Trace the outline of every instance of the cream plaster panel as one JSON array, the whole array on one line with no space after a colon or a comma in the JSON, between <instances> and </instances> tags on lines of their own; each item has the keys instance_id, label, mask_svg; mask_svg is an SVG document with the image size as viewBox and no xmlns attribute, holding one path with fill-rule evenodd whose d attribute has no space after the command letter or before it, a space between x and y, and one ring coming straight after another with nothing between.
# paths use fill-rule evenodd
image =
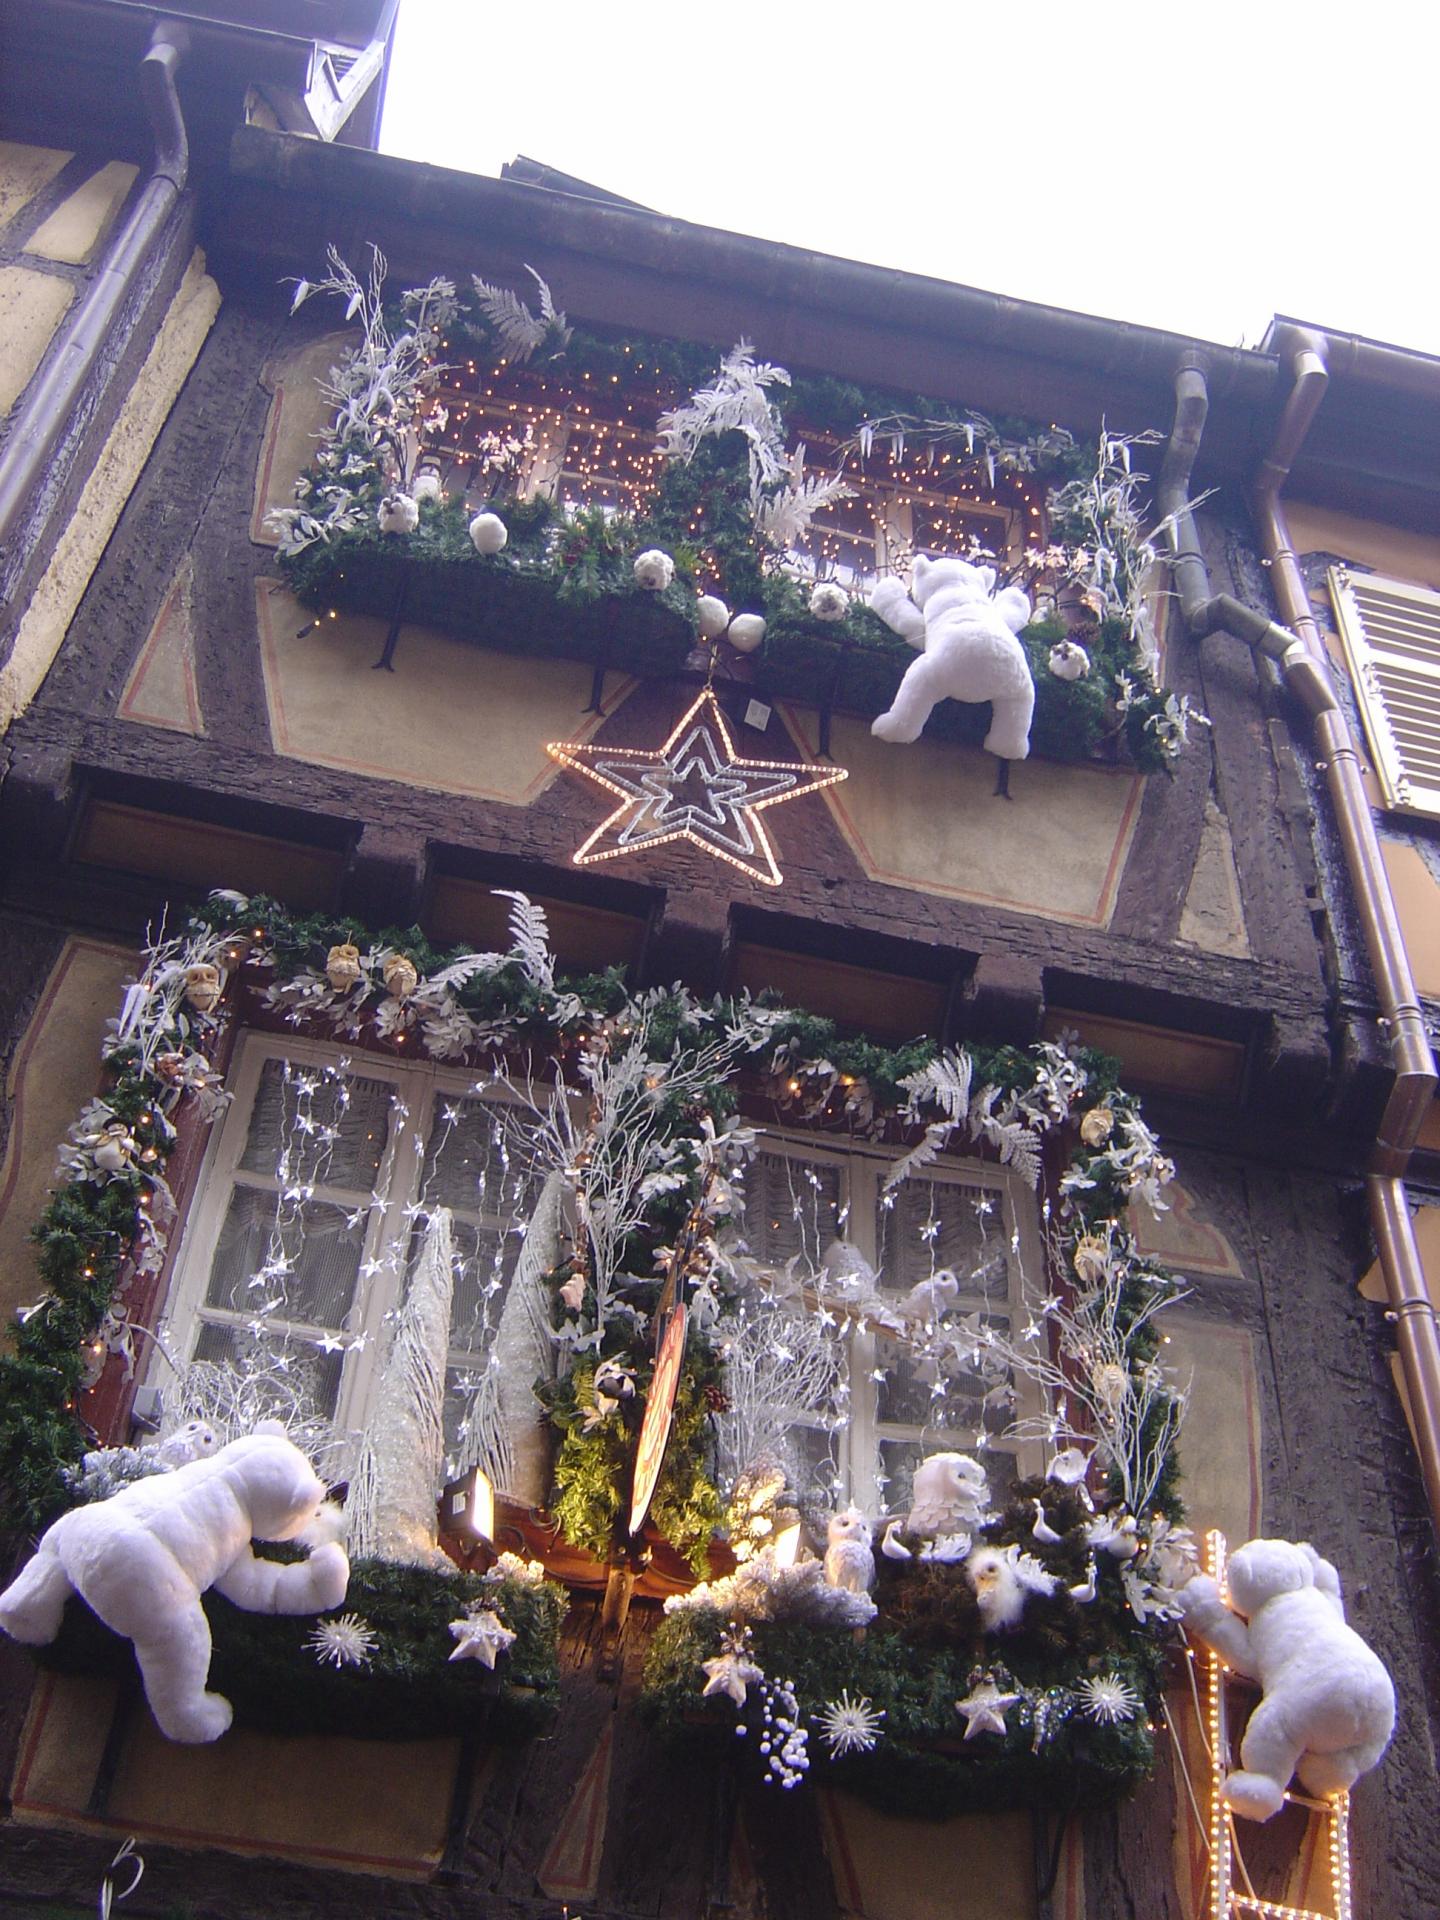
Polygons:
<instances>
[{"instance_id":1,"label":"cream plaster panel","mask_svg":"<svg viewBox=\"0 0 1440 1920\"><path fill-rule=\"evenodd\" d=\"M18 265L0 266L0 416L9 412L35 372L72 297L71 283L53 274L43 273Z\"/></svg>"},{"instance_id":2,"label":"cream plaster panel","mask_svg":"<svg viewBox=\"0 0 1440 1920\"><path fill-rule=\"evenodd\" d=\"M9 224L45 185L52 180L72 157L70 152L0 140L0 229Z\"/></svg>"},{"instance_id":3,"label":"cream plaster panel","mask_svg":"<svg viewBox=\"0 0 1440 1920\"><path fill-rule=\"evenodd\" d=\"M1103 926L1109 920L1144 786L1141 776L1029 759L1011 769L1011 800L994 796L996 760L979 750L924 739L902 747L876 740L863 720L837 713L832 720L831 745L836 764L848 768L851 778L821 794L867 873L874 879L923 892L999 906L1073 924ZM818 753L818 721L812 709L783 708L792 731L810 758Z\"/></svg>"},{"instance_id":4,"label":"cream plaster panel","mask_svg":"<svg viewBox=\"0 0 1440 1920\"><path fill-rule=\"evenodd\" d=\"M1163 1332L1169 1339L1161 1354L1182 1383L1190 1380L1190 1399L1179 1449L1183 1496L1197 1534L1217 1526L1234 1546L1259 1535L1263 1526L1263 1491L1260 1402L1252 1338L1246 1329L1173 1310L1163 1317Z\"/></svg>"},{"instance_id":5,"label":"cream plaster panel","mask_svg":"<svg viewBox=\"0 0 1440 1920\"><path fill-rule=\"evenodd\" d=\"M195 668L192 610L193 566L187 555L173 582L149 636L128 677L117 710L119 717L145 725L197 735L204 734Z\"/></svg>"},{"instance_id":6,"label":"cream plaster panel","mask_svg":"<svg viewBox=\"0 0 1440 1920\"><path fill-rule=\"evenodd\" d=\"M212 1746L185 1746L165 1740L142 1705L130 1719L109 1799L103 1828L183 1846L216 1846L233 1851L277 1855L333 1868L427 1877L439 1859L458 1750L456 1739L408 1742L269 1735L235 1728ZM45 1674L39 1684L22 1742L14 1783L14 1816L19 1820L97 1830L84 1811L114 1712L114 1683Z\"/></svg>"},{"instance_id":7,"label":"cream plaster panel","mask_svg":"<svg viewBox=\"0 0 1440 1920\"><path fill-rule=\"evenodd\" d=\"M322 396L318 383L324 380L346 350L354 345L354 334L336 333L274 357L262 372L262 383L273 395L257 470L250 536L255 544L278 546L278 536L264 526L267 514L274 508L294 505L294 482L314 456L317 438L329 427L335 407Z\"/></svg>"},{"instance_id":8,"label":"cream plaster panel","mask_svg":"<svg viewBox=\"0 0 1440 1920\"><path fill-rule=\"evenodd\" d=\"M817 1786L822 1810L822 1833L841 1911L862 1920L1031 1920L1036 1911L1033 1830L1028 1813L976 1814L939 1822L884 1813L846 1792ZM1080 1911L1074 1849L1064 1862L1052 1909L1058 1920L1077 1920Z\"/></svg>"},{"instance_id":9,"label":"cream plaster panel","mask_svg":"<svg viewBox=\"0 0 1440 1920\"><path fill-rule=\"evenodd\" d=\"M1178 932L1179 942L1209 952L1247 959L1251 957L1228 822L1212 798L1207 801L1199 851L1181 915Z\"/></svg>"},{"instance_id":10,"label":"cream plaster panel","mask_svg":"<svg viewBox=\"0 0 1440 1920\"><path fill-rule=\"evenodd\" d=\"M1166 1209L1156 1214L1143 1199L1131 1204L1126 1215L1137 1253L1174 1268L1182 1273L1246 1278L1244 1270L1228 1238L1200 1210L1191 1194L1177 1181L1172 1181L1165 1189Z\"/></svg>"},{"instance_id":11,"label":"cream plaster panel","mask_svg":"<svg viewBox=\"0 0 1440 1920\"><path fill-rule=\"evenodd\" d=\"M1286 501L1286 513L1296 553L1322 552L1341 555L1346 559L1402 581L1440 591L1440 539L1400 527L1391 527L1300 501Z\"/></svg>"},{"instance_id":12,"label":"cream plaster panel","mask_svg":"<svg viewBox=\"0 0 1440 1920\"><path fill-rule=\"evenodd\" d=\"M30 240L25 251L53 261L79 265L90 259L132 186L139 169L128 163L110 162L88 178L52 212Z\"/></svg>"},{"instance_id":13,"label":"cream plaster panel","mask_svg":"<svg viewBox=\"0 0 1440 1920\"><path fill-rule=\"evenodd\" d=\"M547 740L588 740L600 725L600 717L582 712L589 702L593 670L586 664L488 652L428 628L403 628L392 673L372 671L389 625L380 619L346 615L320 620L272 581L258 584L258 620L273 744L279 754L346 771L460 795L528 806L561 771L544 750ZM634 687L628 680L607 699L607 718Z\"/></svg>"},{"instance_id":14,"label":"cream plaster panel","mask_svg":"<svg viewBox=\"0 0 1440 1920\"><path fill-rule=\"evenodd\" d=\"M0 1324L8 1324L18 1308L35 1300L39 1290L35 1251L28 1237L44 1206L55 1176L57 1149L80 1110L97 1090L100 1074L100 1049L107 1021L118 1013L124 980L133 974L137 957L131 949L76 939L69 939L56 962L14 1057L5 1089L12 1121L0 1170Z\"/></svg>"},{"instance_id":15,"label":"cream plaster panel","mask_svg":"<svg viewBox=\"0 0 1440 1920\"><path fill-rule=\"evenodd\" d=\"M219 289L205 273L203 254L195 252L118 420L113 427L21 621L11 656L0 674L0 730L24 710L50 668L95 567L220 307Z\"/></svg>"}]
</instances>

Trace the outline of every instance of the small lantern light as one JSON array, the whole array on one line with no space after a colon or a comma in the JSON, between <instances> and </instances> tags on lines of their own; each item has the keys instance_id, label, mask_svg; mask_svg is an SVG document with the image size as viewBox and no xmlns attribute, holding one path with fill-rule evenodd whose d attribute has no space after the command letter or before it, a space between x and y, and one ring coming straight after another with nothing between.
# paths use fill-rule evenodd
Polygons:
<instances>
[{"instance_id":1,"label":"small lantern light","mask_svg":"<svg viewBox=\"0 0 1440 1920\"><path fill-rule=\"evenodd\" d=\"M446 1485L441 1496L439 1519L439 1531L464 1543L467 1563L482 1556L494 1558L494 1491L488 1476L477 1466L472 1466L455 1481Z\"/></svg>"},{"instance_id":2,"label":"small lantern light","mask_svg":"<svg viewBox=\"0 0 1440 1920\"><path fill-rule=\"evenodd\" d=\"M801 1523L797 1520L779 1531L776 1536L774 1546L774 1563L776 1567L793 1567L797 1561L801 1539Z\"/></svg>"}]
</instances>

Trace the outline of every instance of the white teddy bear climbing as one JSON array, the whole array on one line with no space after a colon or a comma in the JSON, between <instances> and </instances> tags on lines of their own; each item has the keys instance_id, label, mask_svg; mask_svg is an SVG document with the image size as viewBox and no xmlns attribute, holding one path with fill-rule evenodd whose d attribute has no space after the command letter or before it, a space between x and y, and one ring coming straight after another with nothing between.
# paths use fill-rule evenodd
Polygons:
<instances>
[{"instance_id":1,"label":"white teddy bear climbing","mask_svg":"<svg viewBox=\"0 0 1440 1920\"><path fill-rule=\"evenodd\" d=\"M132 1640L149 1702L162 1732L174 1741L196 1743L217 1740L231 1724L232 1707L221 1695L206 1691L212 1639L200 1595L212 1587L240 1608L262 1613L303 1614L330 1610L343 1602L350 1570L343 1547L329 1540L300 1562L285 1564L253 1556L251 1541L294 1541L318 1521L326 1488L277 1422L263 1422L255 1433L174 1470L131 1483L106 1499L68 1511L44 1533L35 1556L0 1597L0 1628L24 1644L43 1645L57 1637L66 1600L77 1592L112 1631Z\"/></svg>"},{"instance_id":2,"label":"white teddy bear climbing","mask_svg":"<svg viewBox=\"0 0 1440 1920\"><path fill-rule=\"evenodd\" d=\"M894 576L880 580L869 597L872 610L922 655L908 667L890 709L874 721L871 733L884 740L906 744L918 738L935 705L943 698L992 703L992 723L983 745L1002 761L1000 790L1004 791L1009 761L1027 758L1035 692L1028 658L1016 636L1032 617L1029 598L1016 586L995 591L995 571L952 556L930 558L922 554L914 559L910 591Z\"/></svg>"},{"instance_id":3,"label":"white teddy bear climbing","mask_svg":"<svg viewBox=\"0 0 1440 1920\"><path fill-rule=\"evenodd\" d=\"M1279 1811L1294 1774L1309 1794L1324 1796L1347 1790L1382 1757L1390 1741L1396 1716L1393 1686L1384 1665L1346 1621L1337 1570L1309 1545L1257 1538L1236 1551L1227 1563L1228 1604L1213 1579L1199 1575L1180 1590L1185 1625L1236 1671L1260 1683L1264 1696L1249 1719L1241 1747L1242 1771L1231 1773L1223 1788L1227 1803L1241 1816L1263 1822Z\"/></svg>"}]
</instances>

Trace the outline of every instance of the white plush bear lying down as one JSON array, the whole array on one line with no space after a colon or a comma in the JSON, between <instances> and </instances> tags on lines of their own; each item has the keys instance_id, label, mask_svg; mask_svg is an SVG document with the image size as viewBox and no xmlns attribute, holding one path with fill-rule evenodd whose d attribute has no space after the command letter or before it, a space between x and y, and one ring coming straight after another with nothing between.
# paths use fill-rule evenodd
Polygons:
<instances>
[{"instance_id":1,"label":"white plush bear lying down","mask_svg":"<svg viewBox=\"0 0 1440 1920\"><path fill-rule=\"evenodd\" d=\"M1230 1774L1224 1789L1226 1802L1242 1816L1264 1822L1279 1811L1293 1774L1310 1794L1325 1796L1347 1789L1379 1761L1389 1743L1395 1720L1394 1688L1383 1664L1346 1622L1337 1571L1309 1545L1257 1538L1236 1551L1227 1563L1228 1607L1213 1579L1199 1575L1180 1590L1185 1624L1235 1670L1261 1684L1264 1696L1249 1720L1241 1746L1242 1771Z\"/></svg>"},{"instance_id":2,"label":"white plush bear lying down","mask_svg":"<svg viewBox=\"0 0 1440 1920\"><path fill-rule=\"evenodd\" d=\"M294 1541L315 1519L326 1494L323 1484L277 1423L266 1422L252 1435L230 1443L210 1457L131 1484L107 1499L66 1513L46 1531L31 1562L0 1597L0 1628L26 1644L46 1644L57 1636L68 1595L76 1591L109 1628L133 1641L148 1700L161 1731L176 1742L213 1742L229 1728L233 1709L224 1697L206 1691L212 1642L200 1595L212 1586L239 1607L258 1612L297 1614L329 1610L342 1602L349 1581L349 1561L338 1543L318 1546L304 1562L285 1564L254 1558L251 1541Z\"/></svg>"}]
</instances>

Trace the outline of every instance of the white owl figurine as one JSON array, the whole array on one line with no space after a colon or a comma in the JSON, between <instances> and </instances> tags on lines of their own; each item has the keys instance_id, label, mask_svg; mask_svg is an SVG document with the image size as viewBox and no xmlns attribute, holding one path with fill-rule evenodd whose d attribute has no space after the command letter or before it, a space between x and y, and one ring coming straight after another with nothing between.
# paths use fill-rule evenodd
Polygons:
<instances>
[{"instance_id":1,"label":"white owl figurine","mask_svg":"<svg viewBox=\"0 0 1440 1920\"><path fill-rule=\"evenodd\" d=\"M988 1506L988 1483L984 1469L973 1458L959 1453L943 1452L927 1456L915 1470L911 1506L903 1531L911 1535L930 1536L972 1531L985 1516Z\"/></svg>"},{"instance_id":2,"label":"white owl figurine","mask_svg":"<svg viewBox=\"0 0 1440 1920\"><path fill-rule=\"evenodd\" d=\"M875 1581L875 1564L872 1548L872 1530L869 1522L860 1510L853 1505L832 1517L828 1523L827 1548L824 1560L824 1574L828 1585L858 1594L867 1593Z\"/></svg>"}]
</instances>

